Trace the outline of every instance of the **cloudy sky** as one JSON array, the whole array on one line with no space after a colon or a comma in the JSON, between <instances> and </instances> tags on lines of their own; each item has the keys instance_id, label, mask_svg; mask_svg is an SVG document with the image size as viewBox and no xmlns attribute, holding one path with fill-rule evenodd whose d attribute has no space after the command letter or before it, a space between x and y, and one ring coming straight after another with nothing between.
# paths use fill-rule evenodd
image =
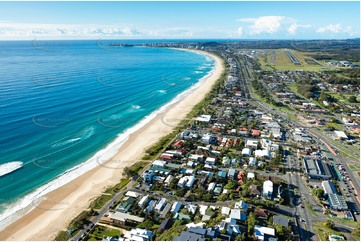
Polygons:
<instances>
[{"instance_id":1,"label":"cloudy sky","mask_svg":"<svg viewBox=\"0 0 361 242\"><path fill-rule=\"evenodd\" d=\"M0 2L0 40L31 40L35 38L42 39L96 39L101 38L116 39L224 39L334 39L355 38L360 36L360 1L341 2L329 1L314 2L310 1L304 2L289 1L275 2L271 1L263 2L240 2Z\"/></svg>"}]
</instances>

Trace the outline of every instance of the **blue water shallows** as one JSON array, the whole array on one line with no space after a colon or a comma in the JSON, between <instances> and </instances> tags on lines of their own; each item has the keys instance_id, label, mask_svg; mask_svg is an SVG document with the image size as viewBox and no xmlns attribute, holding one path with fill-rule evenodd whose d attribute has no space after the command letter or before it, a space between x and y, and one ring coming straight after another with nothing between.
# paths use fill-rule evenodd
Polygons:
<instances>
[{"instance_id":1,"label":"blue water shallows","mask_svg":"<svg viewBox=\"0 0 361 242\"><path fill-rule=\"evenodd\" d=\"M75 41L49 42L19 41L9 42L5 41L0 43L0 165L13 161L23 161L23 167L8 174L0 177L0 221L11 220L11 214L25 205L26 201L30 201L50 191L99 164L95 159L105 159L113 154L120 143L126 139L124 132L136 129L135 125L148 116L148 120L153 116L155 111L171 101L179 94L190 88L214 68L214 60L206 56L190 52L162 48L128 47L101 45L95 41Z\"/></svg>"}]
</instances>

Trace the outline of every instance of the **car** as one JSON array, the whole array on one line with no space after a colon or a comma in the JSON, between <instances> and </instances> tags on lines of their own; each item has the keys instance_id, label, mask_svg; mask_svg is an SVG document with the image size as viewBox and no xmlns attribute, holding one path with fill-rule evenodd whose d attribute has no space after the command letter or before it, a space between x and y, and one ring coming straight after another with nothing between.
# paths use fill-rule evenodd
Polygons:
<instances>
[{"instance_id":1,"label":"car","mask_svg":"<svg viewBox=\"0 0 361 242\"><path fill-rule=\"evenodd\" d=\"M301 221L302 223L306 223L306 222L302 217Z\"/></svg>"}]
</instances>

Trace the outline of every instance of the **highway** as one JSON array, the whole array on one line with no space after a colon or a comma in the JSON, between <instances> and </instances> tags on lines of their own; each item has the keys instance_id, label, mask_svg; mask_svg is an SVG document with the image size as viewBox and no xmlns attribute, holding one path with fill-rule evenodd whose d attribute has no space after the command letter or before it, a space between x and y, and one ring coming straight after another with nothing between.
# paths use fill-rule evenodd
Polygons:
<instances>
[{"instance_id":1,"label":"highway","mask_svg":"<svg viewBox=\"0 0 361 242\"><path fill-rule=\"evenodd\" d=\"M300 235L302 240L319 240L315 234L312 224L316 222L325 222L328 218L322 214L322 208L315 200L311 192L306 186L299 173L287 172L286 176L290 185L291 184L297 187L301 199L299 201L295 200L292 200L295 206L293 213L300 230ZM289 121L292 126L305 127L300 122L290 121L287 115L276 110L270 107L266 104L258 100L252 91L250 81L253 79L252 72L244 62L246 62L245 57L240 57L240 59L234 58L242 70L244 68L248 70L242 72L241 81L245 81L242 85L244 90L247 90L250 96L249 101L261 109L280 116ZM355 190L359 191L359 180L355 177L353 173L349 168L346 160L338 154L334 161L340 161L344 166L355 186ZM295 157L291 162L291 156L287 156L289 170L295 167L298 171L298 162ZM308 129L309 133L314 136L316 140L328 140L323 136ZM306 200L319 216L315 217L309 213L306 207ZM353 228L340 223L336 223L337 227L349 231L353 229ZM355 197L353 197L353 202L355 202ZM358 213L359 211L359 202L358 204ZM241 64L239 60L243 60ZM347 148L347 153L350 154ZM247 85L250 88L246 88Z\"/></svg>"}]
</instances>

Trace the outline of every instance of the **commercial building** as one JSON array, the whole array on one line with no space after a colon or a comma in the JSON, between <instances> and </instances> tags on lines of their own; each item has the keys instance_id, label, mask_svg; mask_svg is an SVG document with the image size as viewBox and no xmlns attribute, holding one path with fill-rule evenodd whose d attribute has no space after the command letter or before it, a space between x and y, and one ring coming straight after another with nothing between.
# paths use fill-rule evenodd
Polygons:
<instances>
[{"instance_id":1,"label":"commercial building","mask_svg":"<svg viewBox=\"0 0 361 242\"><path fill-rule=\"evenodd\" d=\"M303 161L305 169L305 173L307 173L310 178L317 179L331 179L332 177L332 175L330 171L330 165L320 160L314 159L312 159L305 157Z\"/></svg>"}]
</instances>

